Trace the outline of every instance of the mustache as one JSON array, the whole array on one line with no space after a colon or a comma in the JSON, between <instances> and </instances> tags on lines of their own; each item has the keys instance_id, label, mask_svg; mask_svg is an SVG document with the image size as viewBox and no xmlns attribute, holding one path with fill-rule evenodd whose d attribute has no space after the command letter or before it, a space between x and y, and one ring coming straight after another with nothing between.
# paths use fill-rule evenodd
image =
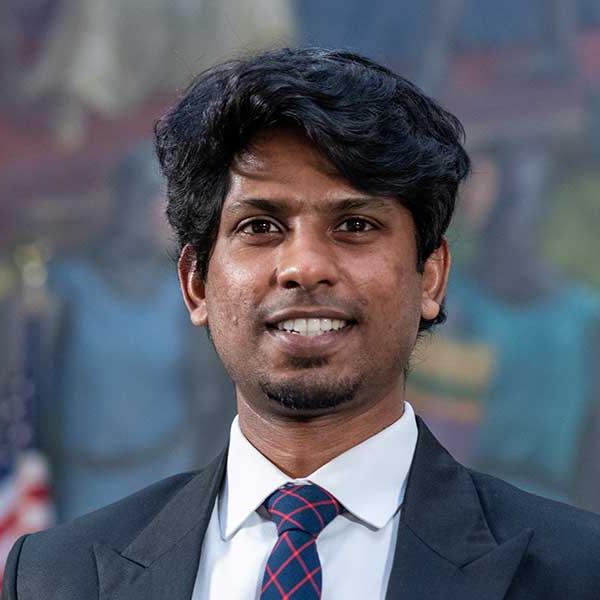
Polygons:
<instances>
[{"instance_id":1,"label":"mustache","mask_svg":"<svg viewBox=\"0 0 600 600\"><path fill-rule=\"evenodd\" d=\"M365 314L364 307L367 302L355 299L349 300L322 293L310 293L298 288L299 289L287 290L285 297L282 297L260 306L257 313L258 319L262 322L266 321L271 315L278 311L295 308L308 307L317 307L328 308L338 310L348 315L350 319L357 321L363 321Z\"/></svg>"}]
</instances>

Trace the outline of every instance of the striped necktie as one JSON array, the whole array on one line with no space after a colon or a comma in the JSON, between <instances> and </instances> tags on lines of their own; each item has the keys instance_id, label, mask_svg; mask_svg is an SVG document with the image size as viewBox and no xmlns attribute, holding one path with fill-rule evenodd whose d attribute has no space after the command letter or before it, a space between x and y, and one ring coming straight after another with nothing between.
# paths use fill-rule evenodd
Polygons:
<instances>
[{"instance_id":1,"label":"striped necktie","mask_svg":"<svg viewBox=\"0 0 600 600\"><path fill-rule=\"evenodd\" d=\"M318 485L312 484L289 484L277 490L267 498L264 505L277 527L278 539L268 558L261 588L260 600L317 600L321 599L322 581L322 572L315 539L320 533L341 511L340 505L334 497Z\"/></svg>"}]
</instances>

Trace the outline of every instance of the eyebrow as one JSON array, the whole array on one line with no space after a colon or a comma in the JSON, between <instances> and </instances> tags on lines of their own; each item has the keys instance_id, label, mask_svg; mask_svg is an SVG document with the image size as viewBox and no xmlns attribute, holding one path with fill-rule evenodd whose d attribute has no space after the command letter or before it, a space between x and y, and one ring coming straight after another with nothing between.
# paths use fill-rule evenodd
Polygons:
<instances>
[{"instance_id":1,"label":"eyebrow","mask_svg":"<svg viewBox=\"0 0 600 600\"><path fill-rule=\"evenodd\" d=\"M368 208L375 208L387 210L391 209L394 199L385 197L348 197L325 202L317 208L318 212L327 214L344 212ZM245 199L233 202L226 208L226 212L235 214L251 208L267 213L278 214L289 212L292 206L284 199L247 198Z\"/></svg>"}]
</instances>

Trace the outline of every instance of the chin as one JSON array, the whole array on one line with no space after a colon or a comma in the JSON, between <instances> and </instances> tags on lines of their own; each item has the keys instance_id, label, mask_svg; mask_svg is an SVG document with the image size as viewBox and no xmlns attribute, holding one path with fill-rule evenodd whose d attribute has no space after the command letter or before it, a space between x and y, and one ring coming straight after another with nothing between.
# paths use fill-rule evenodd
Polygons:
<instances>
[{"instance_id":1,"label":"chin","mask_svg":"<svg viewBox=\"0 0 600 600\"><path fill-rule=\"evenodd\" d=\"M345 405L353 401L360 386L360 379L339 381L332 385L331 382L307 382L305 376L301 379L294 381L265 381L260 384L261 390L270 401L288 414L307 417L333 412L340 406Z\"/></svg>"}]
</instances>

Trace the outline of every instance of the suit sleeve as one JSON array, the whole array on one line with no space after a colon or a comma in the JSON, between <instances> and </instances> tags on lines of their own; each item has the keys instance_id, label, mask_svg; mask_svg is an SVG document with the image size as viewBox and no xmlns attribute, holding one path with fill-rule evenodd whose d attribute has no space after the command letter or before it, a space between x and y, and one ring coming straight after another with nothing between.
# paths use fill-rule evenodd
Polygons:
<instances>
[{"instance_id":1,"label":"suit sleeve","mask_svg":"<svg viewBox=\"0 0 600 600\"><path fill-rule=\"evenodd\" d=\"M24 535L16 541L7 559L3 579L2 593L0 600L17 600L17 573L19 560L22 548L27 535Z\"/></svg>"}]
</instances>

